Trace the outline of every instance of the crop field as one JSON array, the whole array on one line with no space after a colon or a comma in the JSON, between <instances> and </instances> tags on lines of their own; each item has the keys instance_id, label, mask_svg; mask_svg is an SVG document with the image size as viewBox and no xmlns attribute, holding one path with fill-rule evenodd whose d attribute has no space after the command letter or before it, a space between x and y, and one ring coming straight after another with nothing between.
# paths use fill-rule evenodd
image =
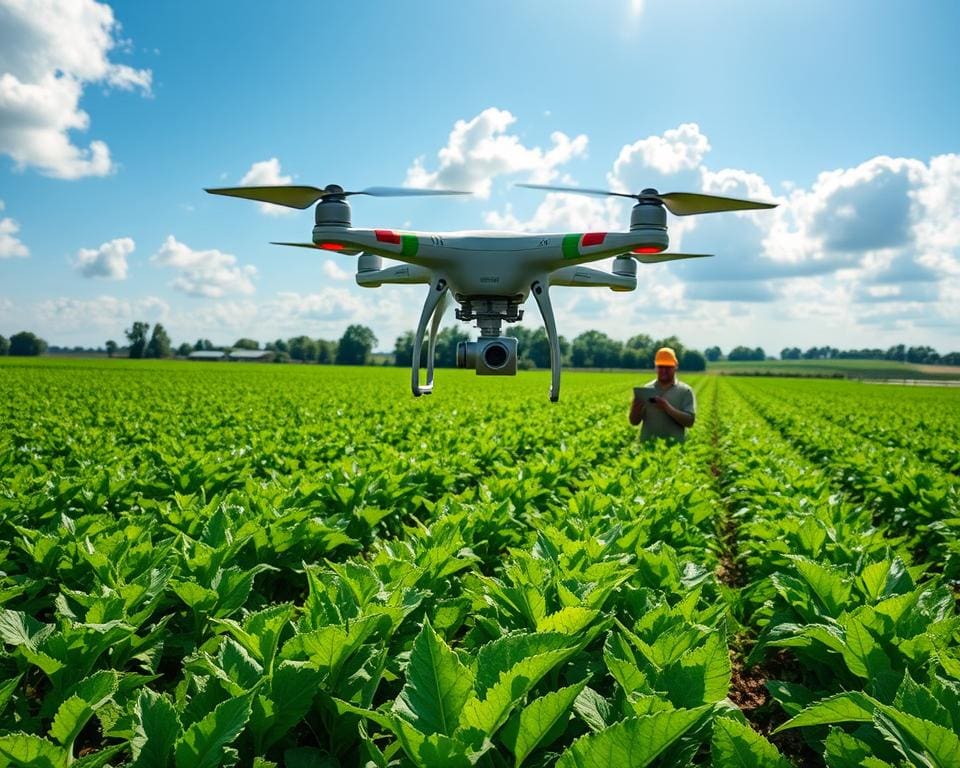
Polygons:
<instances>
[{"instance_id":1,"label":"crop field","mask_svg":"<svg viewBox=\"0 0 960 768\"><path fill-rule=\"evenodd\" d=\"M626 417L632 386L646 382L645 374L564 373L560 404L547 402L548 374L532 372L507 380L441 369L435 396L413 399L406 369L9 359L0 370L0 766L291 766L559 766L567 768L654 766L960 766L960 390L870 385L833 380L692 376L699 417L686 444L640 444Z\"/></svg>"}]
</instances>

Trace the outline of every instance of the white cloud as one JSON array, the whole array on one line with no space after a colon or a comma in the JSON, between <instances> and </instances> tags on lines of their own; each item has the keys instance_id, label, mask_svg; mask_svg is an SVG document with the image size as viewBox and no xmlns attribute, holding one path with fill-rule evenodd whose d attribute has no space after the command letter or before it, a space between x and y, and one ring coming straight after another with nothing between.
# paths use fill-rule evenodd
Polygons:
<instances>
[{"instance_id":1,"label":"white cloud","mask_svg":"<svg viewBox=\"0 0 960 768\"><path fill-rule=\"evenodd\" d=\"M0 259L10 258L25 257L29 256L29 249L15 236L19 231L19 225L17 221L8 217L0 217ZM3 211L5 207L4 202L0 199L0 211Z\"/></svg>"},{"instance_id":2,"label":"white cloud","mask_svg":"<svg viewBox=\"0 0 960 768\"><path fill-rule=\"evenodd\" d=\"M742 328L747 334L793 334L801 323L810 343L820 343L815 334L841 340L826 324L838 324L851 339L866 333L878 344L874 335L900 333L913 328L939 328L960 314L954 303L960 289L960 155L941 155L926 162L912 158L874 157L854 166L822 172L808 188L783 183L784 195L777 195L768 181L750 170L708 167L709 141L694 122L625 145L613 161L606 180L612 190L636 192L651 185L663 191L690 191L777 202L779 209L687 217L668 216L672 251L716 253L716 258L675 262L657 268L673 276L674 283L660 276L650 284L644 266L638 272L643 305L683 306L687 318L671 317L681 328L700 315L714 328L716 312L729 324L751 318ZM622 201L548 194L530 218L521 220L510 206L484 214L489 226L520 231L587 231L591 229L624 229L628 211ZM568 309L572 319L583 313L593 322L605 322L608 298L577 299ZM655 322L644 310L629 307L621 317L622 324Z\"/></svg>"},{"instance_id":3,"label":"white cloud","mask_svg":"<svg viewBox=\"0 0 960 768\"><path fill-rule=\"evenodd\" d=\"M513 212L512 206L508 204L503 213L492 211L485 214L484 218L487 225L498 230L529 232L598 231L617 230L623 221L622 204L612 199L582 196L551 192L544 195L543 199L530 219L525 221L518 219Z\"/></svg>"},{"instance_id":4,"label":"white cloud","mask_svg":"<svg viewBox=\"0 0 960 768\"><path fill-rule=\"evenodd\" d=\"M74 262L74 266L84 277L98 277L116 280L126 280L128 270L127 257L135 250L135 242L130 238L117 238L102 244L96 249L79 249Z\"/></svg>"},{"instance_id":5,"label":"white cloud","mask_svg":"<svg viewBox=\"0 0 960 768\"><path fill-rule=\"evenodd\" d=\"M685 123L674 129L667 130L662 136L652 135L623 147L614 163L610 179L614 191L637 193L644 187L650 186L649 182L636 179L638 173L645 173L651 170L663 175L674 175L684 171L698 171L704 157L711 148L708 140L696 123Z\"/></svg>"},{"instance_id":6,"label":"white cloud","mask_svg":"<svg viewBox=\"0 0 960 768\"><path fill-rule=\"evenodd\" d=\"M265 186L288 185L293 181L291 176L282 174L279 160L275 157L267 160L255 162L238 183L242 186ZM260 210L267 215L278 216L288 215L297 212L293 209L284 206L267 203L259 203Z\"/></svg>"},{"instance_id":7,"label":"white cloud","mask_svg":"<svg viewBox=\"0 0 960 768\"><path fill-rule=\"evenodd\" d=\"M331 280L340 281L346 281L352 279L354 274L342 268L339 264L332 260L328 259L323 263L322 267L324 275Z\"/></svg>"},{"instance_id":8,"label":"white cloud","mask_svg":"<svg viewBox=\"0 0 960 768\"><path fill-rule=\"evenodd\" d=\"M8 154L20 170L32 165L45 175L68 179L109 174L114 169L108 146L102 140L93 140L85 149L71 143L69 131L85 131L90 125L89 115L78 107L85 86L94 83L123 90L139 90L147 96L151 92L152 72L148 69L137 69L110 61L109 55L121 42L115 37L120 28L109 6L90 0L0 0L0 153Z\"/></svg>"},{"instance_id":9,"label":"white cloud","mask_svg":"<svg viewBox=\"0 0 960 768\"><path fill-rule=\"evenodd\" d=\"M470 191L482 198L489 197L492 181L496 176L522 173L527 174L525 180L535 183L547 183L555 179L558 167L585 153L588 141L586 136L582 134L572 139L560 131L551 134L552 147L546 150L536 146L527 148L516 134L508 133L508 129L517 119L508 111L489 107L469 121L458 120L449 136L447 145L438 152L438 166L436 171L428 171L422 158L417 158L407 172L405 184L412 187L457 189Z\"/></svg>"},{"instance_id":10,"label":"white cloud","mask_svg":"<svg viewBox=\"0 0 960 768\"><path fill-rule=\"evenodd\" d=\"M238 265L235 256L214 249L198 251L176 240L173 235L169 235L159 250L149 258L152 263L177 270L178 274L170 286L189 295L217 298L233 293L252 294L255 289L252 281L258 272L253 265Z\"/></svg>"},{"instance_id":11,"label":"white cloud","mask_svg":"<svg viewBox=\"0 0 960 768\"><path fill-rule=\"evenodd\" d=\"M106 295L92 299L80 299L61 297L39 302L36 307L36 315L44 325L43 332L71 332L78 328L88 329L101 333L112 333L114 337L122 336L122 330L137 320L151 322L166 321L171 307L163 300L152 296L136 299L129 299Z\"/></svg>"}]
</instances>

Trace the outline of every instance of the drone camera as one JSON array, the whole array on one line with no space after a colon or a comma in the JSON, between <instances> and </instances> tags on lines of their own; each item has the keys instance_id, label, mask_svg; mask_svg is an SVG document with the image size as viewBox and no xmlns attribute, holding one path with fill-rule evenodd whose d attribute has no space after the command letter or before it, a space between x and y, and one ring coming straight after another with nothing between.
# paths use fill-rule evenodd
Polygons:
<instances>
[{"instance_id":1,"label":"drone camera","mask_svg":"<svg viewBox=\"0 0 960 768\"><path fill-rule=\"evenodd\" d=\"M477 375L517 375L517 339L512 337L482 337L476 341L458 343L457 350L457 368L475 368Z\"/></svg>"}]
</instances>

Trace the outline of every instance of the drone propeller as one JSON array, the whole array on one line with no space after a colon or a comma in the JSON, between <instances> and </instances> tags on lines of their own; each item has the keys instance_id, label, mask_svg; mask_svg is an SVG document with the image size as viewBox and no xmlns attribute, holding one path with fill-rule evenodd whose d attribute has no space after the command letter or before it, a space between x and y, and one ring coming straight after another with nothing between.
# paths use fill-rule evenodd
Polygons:
<instances>
[{"instance_id":1,"label":"drone propeller","mask_svg":"<svg viewBox=\"0 0 960 768\"><path fill-rule=\"evenodd\" d=\"M340 199L354 195L364 195L376 197L398 197L436 195L453 195L472 194L464 191L394 187L372 187L355 191L346 191L338 185L331 184L322 189L311 186L263 186L208 188L204 189L209 193L243 198L295 208L304 209L321 199L335 198Z\"/></svg>"},{"instance_id":2,"label":"drone propeller","mask_svg":"<svg viewBox=\"0 0 960 768\"><path fill-rule=\"evenodd\" d=\"M639 194L624 193L605 190L520 183L515 186L533 189L581 194L608 196L617 196L635 199L639 202L660 202L675 215L682 216L715 212L775 208L776 204L697 193L685 193L681 192L661 193L651 188L645 189Z\"/></svg>"},{"instance_id":3,"label":"drone propeller","mask_svg":"<svg viewBox=\"0 0 960 768\"><path fill-rule=\"evenodd\" d=\"M668 261L695 258L703 258L712 257L714 254L697 254L675 253L665 253L665 252L649 254L639 254L631 252L627 255L639 262L647 264L653 264Z\"/></svg>"}]
</instances>

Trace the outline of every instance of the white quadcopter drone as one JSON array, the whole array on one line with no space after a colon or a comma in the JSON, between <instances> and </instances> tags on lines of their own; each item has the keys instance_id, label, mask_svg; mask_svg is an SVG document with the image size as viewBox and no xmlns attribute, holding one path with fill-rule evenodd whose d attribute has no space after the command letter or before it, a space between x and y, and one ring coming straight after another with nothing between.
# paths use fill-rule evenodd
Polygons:
<instances>
[{"instance_id":1,"label":"white quadcopter drone","mask_svg":"<svg viewBox=\"0 0 960 768\"><path fill-rule=\"evenodd\" d=\"M352 229L348 195L365 195L378 197L470 194L451 190L375 187L352 192L332 184L322 189L310 186L269 186L210 188L206 192L304 209L316 203L312 243L273 243L322 250L358 257L356 280L359 286L375 288L385 284L429 284L416 332L412 360L412 391L415 396L432 393L434 382L434 352L440 322L451 293L461 308L455 311L457 319L467 322L475 320L481 336L477 341L459 343L456 364L462 368L474 368L479 375L515 375L517 370L517 339L501 335L502 322L519 322L523 314L521 306L532 292L542 314L550 347L551 375L550 401L559 400L561 359L558 335L549 293L550 286L607 287L617 292L637 289L636 262L648 264L710 255L665 253L669 243L665 209L676 215L773 208L775 204L693 193L660 193L650 188L636 194L530 184L516 185L534 189L593 195L611 195L634 199L629 232L607 232L532 234L490 231L443 233L400 232L393 229ZM425 384L420 381L421 352L428 322L430 326ZM581 265L614 256L612 274ZM405 263L382 268L383 257Z\"/></svg>"}]
</instances>

